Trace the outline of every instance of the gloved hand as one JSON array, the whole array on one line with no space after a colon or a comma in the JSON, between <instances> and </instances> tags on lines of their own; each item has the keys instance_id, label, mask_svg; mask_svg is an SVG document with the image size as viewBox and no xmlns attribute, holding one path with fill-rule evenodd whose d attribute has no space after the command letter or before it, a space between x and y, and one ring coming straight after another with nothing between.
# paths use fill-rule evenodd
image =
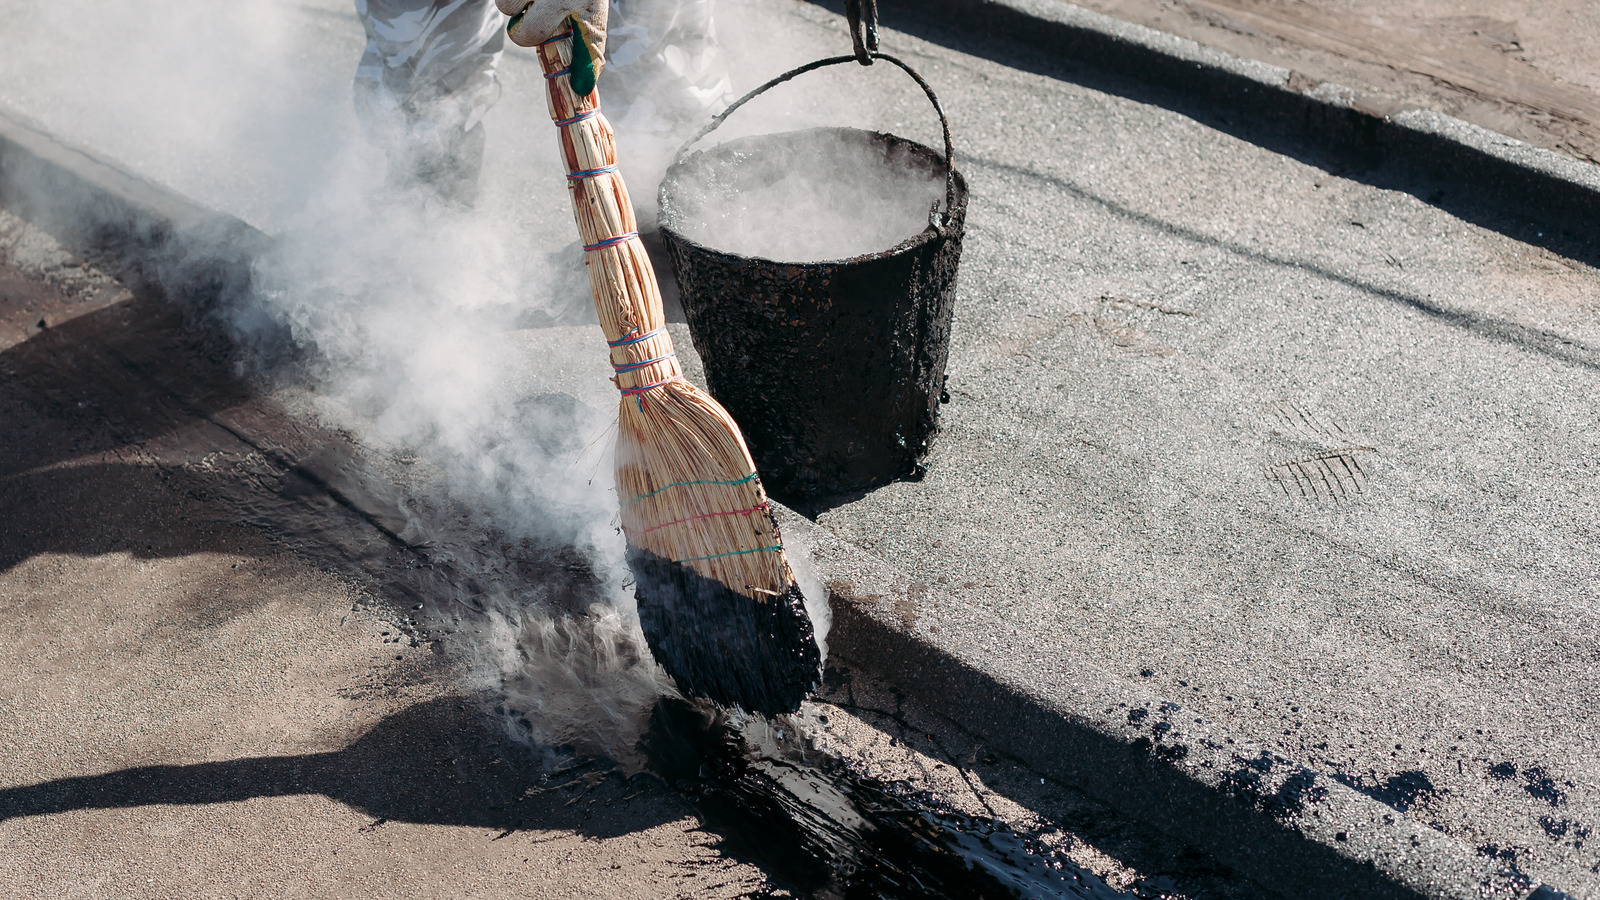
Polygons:
<instances>
[{"instance_id":1,"label":"gloved hand","mask_svg":"<svg viewBox=\"0 0 1600 900\"><path fill-rule=\"evenodd\" d=\"M603 65L609 0L504 0L495 0L499 10L512 18L506 31L512 41L520 46L531 47L566 29L569 16L576 15L582 22L582 34L597 73Z\"/></svg>"}]
</instances>

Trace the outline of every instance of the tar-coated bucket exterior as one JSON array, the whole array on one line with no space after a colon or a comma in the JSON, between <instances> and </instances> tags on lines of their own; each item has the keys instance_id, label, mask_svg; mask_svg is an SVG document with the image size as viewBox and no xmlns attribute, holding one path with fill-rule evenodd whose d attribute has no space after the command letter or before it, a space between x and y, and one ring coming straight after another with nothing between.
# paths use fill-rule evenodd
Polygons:
<instances>
[{"instance_id":1,"label":"tar-coated bucket exterior","mask_svg":"<svg viewBox=\"0 0 1600 900\"><path fill-rule=\"evenodd\" d=\"M895 136L847 128L826 128L742 138L684 156L668 172L661 189L661 231L674 269L694 343L705 364L707 387L739 423L768 492L791 503L873 488L917 472L936 432L947 359L967 197L966 185L957 172L941 225L883 252L832 262L787 263L726 253L689 240L672 227L674 187L733 171L742 155L803 157L811 147L841 139L868 142L899 164L925 166L942 181L946 174L945 158L928 147Z\"/></svg>"}]
</instances>

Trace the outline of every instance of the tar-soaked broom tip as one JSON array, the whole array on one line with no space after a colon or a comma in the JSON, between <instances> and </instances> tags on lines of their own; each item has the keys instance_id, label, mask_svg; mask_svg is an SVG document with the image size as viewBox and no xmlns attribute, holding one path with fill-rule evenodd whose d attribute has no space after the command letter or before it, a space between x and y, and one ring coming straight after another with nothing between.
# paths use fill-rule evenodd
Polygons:
<instances>
[{"instance_id":1,"label":"tar-soaked broom tip","mask_svg":"<svg viewBox=\"0 0 1600 900\"><path fill-rule=\"evenodd\" d=\"M641 627L654 656L685 694L704 696L721 705L769 715L794 712L821 681L821 656L800 588L791 582L786 593L758 601L736 592L690 568L637 547L629 547L629 561L635 577Z\"/></svg>"}]
</instances>

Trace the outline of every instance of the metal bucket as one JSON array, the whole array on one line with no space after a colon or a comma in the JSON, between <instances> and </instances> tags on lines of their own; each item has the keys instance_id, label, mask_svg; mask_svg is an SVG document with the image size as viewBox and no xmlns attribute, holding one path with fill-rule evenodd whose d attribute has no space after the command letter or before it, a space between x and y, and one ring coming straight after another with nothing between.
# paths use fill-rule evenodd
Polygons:
<instances>
[{"instance_id":1,"label":"metal bucket","mask_svg":"<svg viewBox=\"0 0 1600 900\"><path fill-rule=\"evenodd\" d=\"M948 124L936 96L921 77L894 57L871 53L911 74L933 103L943 127L945 154L897 136L846 128L826 128L742 138L690 154L686 151L742 104L775 85L812 69L859 60L854 56L820 60L772 80L734 104L686 144L662 182L660 224L694 343L705 364L707 387L740 424L765 487L773 495L791 502L859 491L924 473L920 462L934 438L942 396L967 195L964 179L955 171ZM857 142L880 151L885 165L922 167L945 181L944 209L934 208L925 231L884 251L837 261L793 263L740 255L697 243L673 225L682 188L716 179L737 186L741 159L795 156L824 139Z\"/></svg>"}]
</instances>

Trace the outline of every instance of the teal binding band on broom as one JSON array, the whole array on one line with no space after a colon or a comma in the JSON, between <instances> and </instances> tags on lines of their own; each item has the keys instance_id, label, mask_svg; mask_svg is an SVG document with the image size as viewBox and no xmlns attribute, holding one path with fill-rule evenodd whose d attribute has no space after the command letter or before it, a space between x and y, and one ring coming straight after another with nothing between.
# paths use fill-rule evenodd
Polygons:
<instances>
[{"instance_id":1,"label":"teal binding band on broom","mask_svg":"<svg viewBox=\"0 0 1600 900\"><path fill-rule=\"evenodd\" d=\"M767 552L775 552L784 550L781 545L776 545L771 547L757 548L747 550L731 551L726 553L709 555L707 556L674 561L680 563L692 562L715 559L731 556L754 553Z\"/></svg>"},{"instance_id":2,"label":"teal binding band on broom","mask_svg":"<svg viewBox=\"0 0 1600 900\"><path fill-rule=\"evenodd\" d=\"M601 111L594 81L603 64L603 0L543 0L508 11L521 0L497 0L503 10L517 15L507 30L516 43L534 46L545 74L550 117L557 126L568 184L595 302L619 393L616 475L621 512L641 625L653 655L684 693L770 715L794 711L820 681L820 652L771 507L737 425L713 398L684 379L666 324L657 280L639 236L633 208L617 164L614 134ZM564 4L582 7L601 24L597 30L576 14L530 31L528 15L545 15Z\"/></svg>"},{"instance_id":3,"label":"teal binding band on broom","mask_svg":"<svg viewBox=\"0 0 1600 900\"><path fill-rule=\"evenodd\" d=\"M755 471L737 480L719 481L706 480L681 482L665 485L648 494L638 496L628 501L623 505L631 505L668 489L678 487L701 485L726 485L731 486L744 484L758 477Z\"/></svg>"}]
</instances>

